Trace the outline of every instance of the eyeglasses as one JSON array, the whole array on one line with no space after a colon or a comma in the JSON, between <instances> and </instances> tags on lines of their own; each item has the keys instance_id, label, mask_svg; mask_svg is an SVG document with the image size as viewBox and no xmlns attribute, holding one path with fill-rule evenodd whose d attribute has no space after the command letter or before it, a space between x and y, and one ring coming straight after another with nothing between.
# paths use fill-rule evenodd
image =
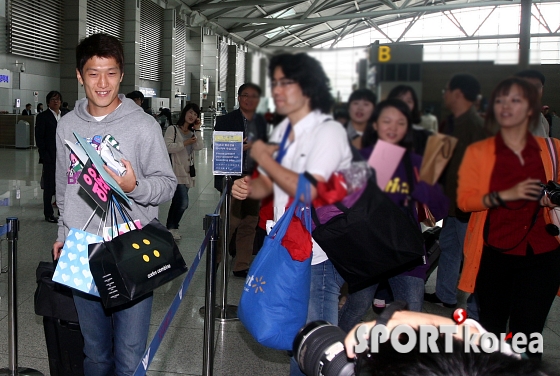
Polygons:
<instances>
[{"instance_id":1,"label":"eyeglasses","mask_svg":"<svg viewBox=\"0 0 560 376\"><path fill-rule=\"evenodd\" d=\"M283 88L289 85L296 84L297 82L293 80L289 79L281 79L277 81L272 81L270 85L271 87L271 89L273 89L278 86L282 88Z\"/></svg>"},{"instance_id":2,"label":"eyeglasses","mask_svg":"<svg viewBox=\"0 0 560 376\"><path fill-rule=\"evenodd\" d=\"M245 99L254 99L252 100L258 99L261 97L257 95L253 95L243 94L239 96Z\"/></svg>"}]
</instances>

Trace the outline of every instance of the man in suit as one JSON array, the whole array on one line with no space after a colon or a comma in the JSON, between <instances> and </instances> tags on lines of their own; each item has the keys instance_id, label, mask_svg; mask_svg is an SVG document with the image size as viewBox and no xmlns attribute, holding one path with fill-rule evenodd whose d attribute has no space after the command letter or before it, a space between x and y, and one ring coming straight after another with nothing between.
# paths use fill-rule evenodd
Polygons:
<instances>
[{"instance_id":1,"label":"man in suit","mask_svg":"<svg viewBox=\"0 0 560 376\"><path fill-rule=\"evenodd\" d=\"M54 216L54 212L52 204L52 198L55 193L55 176L56 154L56 132L57 124L63 114L60 109L62 99L61 94L57 91L51 91L47 94L46 99L48 110L38 113L35 124L35 138L40 157L39 162L43 164L42 174L43 188L44 218L47 222L54 223L58 223L58 218Z\"/></svg>"},{"instance_id":2,"label":"man in suit","mask_svg":"<svg viewBox=\"0 0 560 376\"><path fill-rule=\"evenodd\" d=\"M32 115L31 108L31 104L29 103L27 104L26 104L25 108L22 112L23 117L24 116L28 115Z\"/></svg>"},{"instance_id":3,"label":"man in suit","mask_svg":"<svg viewBox=\"0 0 560 376\"><path fill-rule=\"evenodd\" d=\"M244 141L243 154L243 175L250 175L254 171L255 165L248 152L253 144L257 140L267 141L267 125L263 116L255 113L259 102L262 88L252 83L244 83L238 90L239 109L233 111L216 119L215 131L232 131L243 132ZM235 277L246 278L251 259L256 226L258 222L258 216L260 204L260 200L236 200L232 196L230 210L230 223L229 234L230 238L236 231L236 256L233 271ZM215 176L215 188L221 192L223 188L223 176ZM234 175L233 180L242 177Z\"/></svg>"}]
</instances>

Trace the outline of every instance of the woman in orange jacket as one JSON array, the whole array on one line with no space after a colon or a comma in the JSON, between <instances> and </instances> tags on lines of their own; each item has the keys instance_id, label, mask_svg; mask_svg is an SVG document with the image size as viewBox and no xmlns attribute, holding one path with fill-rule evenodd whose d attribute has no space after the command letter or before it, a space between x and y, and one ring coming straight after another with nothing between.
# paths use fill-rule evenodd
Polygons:
<instances>
[{"instance_id":1,"label":"woman in orange jacket","mask_svg":"<svg viewBox=\"0 0 560 376\"><path fill-rule=\"evenodd\" d=\"M540 104L536 88L521 78L508 78L500 83L493 92L486 118L487 126L499 126L500 130L496 136L471 145L467 150L459 170L458 207L465 212L472 212L467 231L464 248L464 267L458 287L464 291L477 294L480 308L480 323L491 333L524 333L528 339L531 333L542 332L551 305L560 285L560 252L557 227L550 222L550 209L556 206L544 192L542 185L551 180L560 180L554 169L546 139L532 136L528 130L539 122ZM554 139L555 150L560 150L560 142ZM527 354L539 357L543 354Z\"/></svg>"}]
</instances>

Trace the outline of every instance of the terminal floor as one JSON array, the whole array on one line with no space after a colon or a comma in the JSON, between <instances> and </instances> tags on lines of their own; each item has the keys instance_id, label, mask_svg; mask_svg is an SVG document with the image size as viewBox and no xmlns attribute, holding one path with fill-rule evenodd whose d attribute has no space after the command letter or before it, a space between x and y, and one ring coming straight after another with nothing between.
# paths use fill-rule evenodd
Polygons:
<instances>
[{"instance_id":1,"label":"terminal floor","mask_svg":"<svg viewBox=\"0 0 560 376\"><path fill-rule=\"evenodd\" d=\"M11 216L19 217L20 229L17 247L17 306L18 328L18 366L36 368L45 375L50 375L41 317L34 314L33 295L36 287L35 270L39 261L50 261L50 250L56 235L57 225L44 221L42 205L42 192L39 186L41 171L36 150L0 149L0 205L9 199L9 206L0 206L0 224L5 224L5 218ZM149 370L148 375L201 375L203 364L203 319L198 310L204 305L205 287L205 263L203 258L179 309L168 330ZM214 350L215 354L213 374L233 376L244 375L288 375L289 359L285 352L268 349L255 342L239 321L216 322ZM197 173L196 186L189 191L190 204L182 220L180 231L183 238L178 243L186 262L190 265L204 237L202 222L205 214L213 212L219 199L219 194L214 188L211 168L212 150L209 146L211 133L206 129L204 135L206 148L199 152L196 159ZM549 315L544 334L544 362L553 370L560 371L560 300L556 299ZM7 273L0 274L0 368L8 367L8 291ZM176 293L182 280L180 278L156 290L152 313L150 339L152 338ZM227 296L229 304L237 305L243 285L243 279L230 276ZM450 317L452 310L425 302L424 311ZM4 240L0 244L3 270L7 264L7 245ZM160 206L160 221L165 223L169 203ZM435 287L435 272L426 285L427 292L433 292ZM460 305L465 306L465 296L461 295ZM220 282L218 282L218 301L220 301ZM374 318L371 310L366 318Z\"/></svg>"}]
</instances>

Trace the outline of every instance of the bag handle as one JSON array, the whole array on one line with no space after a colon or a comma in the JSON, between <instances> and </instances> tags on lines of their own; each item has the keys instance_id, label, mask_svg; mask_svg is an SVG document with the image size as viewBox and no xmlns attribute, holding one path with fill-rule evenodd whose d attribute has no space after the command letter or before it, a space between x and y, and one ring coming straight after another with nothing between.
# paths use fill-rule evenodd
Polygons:
<instances>
[{"instance_id":1,"label":"bag handle","mask_svg":"<svg viewBox=\"0 0 560 376\"><path fill-rule=\"evenodd\" d=\"M272 229L269 235L271 237L280 240L284 237L293 216L297 208L298 212L298 216L311 234L311 219L309 211L309 207L311 202L310 184L303 174L300 174L298 180L298 185L294 199L292 203L285 212ZM304 200L302 203L301 199L302 195ZM305 216L302 220L301 215Z\"/></svg>"}]
</instances>

